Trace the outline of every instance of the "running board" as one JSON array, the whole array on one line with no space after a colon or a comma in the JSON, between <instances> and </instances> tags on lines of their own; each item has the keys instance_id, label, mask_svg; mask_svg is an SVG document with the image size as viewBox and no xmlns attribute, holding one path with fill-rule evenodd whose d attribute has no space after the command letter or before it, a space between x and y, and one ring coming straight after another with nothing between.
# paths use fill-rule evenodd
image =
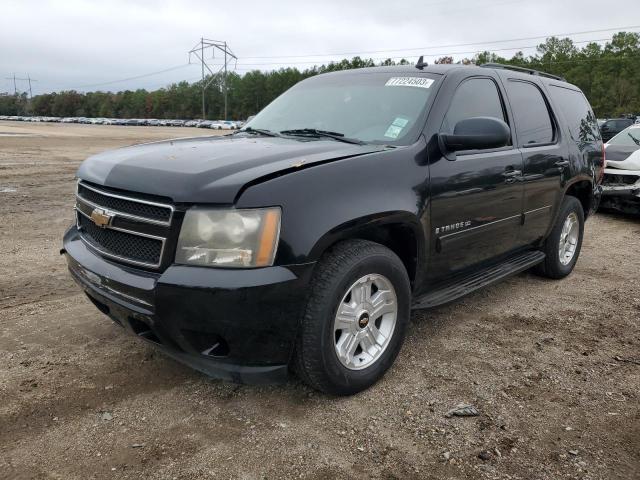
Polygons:
<instances>
[{"instance_id":1,"label":"running board","mask_svg":"<svg viewBox=\"0 0 640 480\"><path fill-rule=\"evenodd\" d=\"M536 265L544 260L545 254L540 251L528 251L508 258L502 262L465 275L458 276L434 290L420 297L414 299L412 309L422 309L431 308L445 304L464 296L481 288L522 272Z\"/></svg>"}]
</instances>

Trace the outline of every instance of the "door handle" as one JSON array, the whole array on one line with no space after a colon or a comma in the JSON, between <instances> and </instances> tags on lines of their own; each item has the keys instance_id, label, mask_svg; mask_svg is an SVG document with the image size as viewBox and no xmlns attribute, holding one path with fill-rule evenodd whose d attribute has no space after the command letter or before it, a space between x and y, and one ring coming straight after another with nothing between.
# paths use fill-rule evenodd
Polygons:
<instances>
[{"instance_id":1,"label":"door handle","mask_svg":"<svg viewBox=\"0 0 640 480\"><path fill-rule=\"evenodd\" d=\"M571 163L567 160L562 160L555 162L555 166L561 169L569 166L570 164Z\"/></svg>"},{"instance_id":2,"label":"door handle","mask_svg":"<svg viewBox=\"0 0 640 480\"><path fill-rule=\"evenodd\" d=\"M521 170L508 170L504 172L503 171L502 175L505 179L506 184L507 183L512 183L516 181L517 177L519 177L523 174Z\"/></svg>"},{"instance_id":3,"label":"door handle","mask_svg":"<svg viewBox=\"0 0 640 480\"><path fill-rule=\"evenodd\" d=\"M522 175L522 171L520 170L509 170L502 173L503 178L504 177L507 178L511 178L516 177Z\"/></svg>"}]
</instances>

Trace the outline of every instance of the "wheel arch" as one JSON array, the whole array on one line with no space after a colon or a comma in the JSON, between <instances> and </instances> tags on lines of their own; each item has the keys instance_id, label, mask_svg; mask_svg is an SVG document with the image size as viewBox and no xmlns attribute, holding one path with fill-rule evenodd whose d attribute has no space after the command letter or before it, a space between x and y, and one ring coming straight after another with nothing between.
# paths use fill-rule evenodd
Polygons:
<instances>
[{"instance_id":1,"label":"wheel arch","mask_svg":"<svg viewBox=\"0 0 640 480\"><path fill-rule=\"evenodd\" d=\"M366 216L344 223L334 228L321 237L312 248L310 257L318 259L335 245L346 240L368 240L382 245L390 249L399 257L406 269L412 287L419 275L419 265L423 264L422 260L425 251L424 244L424 234L416 216L408 212L387 212L383 214Z\"/></svg>"},{"instance_id":2,"label":"wheel arch","mask_svg":"<svg viewBox=\"0 0 640 480\"><path fill-rule=\"evenodd\" d=\"M579 200L583 208L585 219L588 217L593 206L593 182L589 179L575 179L577 180L568 185L565 189L565 196L573 196Z\"/></svg>"}]
</instances>

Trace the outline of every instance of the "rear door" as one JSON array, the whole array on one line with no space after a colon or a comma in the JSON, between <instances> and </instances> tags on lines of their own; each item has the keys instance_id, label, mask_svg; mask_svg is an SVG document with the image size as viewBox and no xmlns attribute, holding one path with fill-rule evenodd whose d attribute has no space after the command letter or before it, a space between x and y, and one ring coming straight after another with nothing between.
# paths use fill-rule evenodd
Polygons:
<instances>
[{"instance_id":1,"label":"rear door","mask_svg":"<svg viewBox=\"0 0 640 480\"><path fill-rule=\"evenodd\" d=\"M456 271L502 254L514 248L521 222L523 188L519 178L522 174L522 156L516 147L512 144L498 149L458 151L453 161L442 157L430 164L432 244L436 250L431 257L431 267L428 271L445 273L449 271ZM494 76L471 76L458 84L452 96L440 129L440 133L452 133L456 123L463 119L475 117L494 117L511 124L499 83Z\"/></svg>"},{"instance_id":2,"label":"rear door","mask_svg":"<svg viewBox=\"0 0 640 480\"><path fill-rule=\"evenodd\" d=\"M561 185L563 172L569 166L567 145L561 142L557 127L557 122L552 113L549 101L541 88L536 83L518 78L507 77L503 79L513 116L518 146L523 158L523 175L521 179L524 187L523 217L523 226L519 231L518 244L523 245L532 243L543 237L552 221L553 207L559 200L562 192Z\"/></svg>"}]
</instances>

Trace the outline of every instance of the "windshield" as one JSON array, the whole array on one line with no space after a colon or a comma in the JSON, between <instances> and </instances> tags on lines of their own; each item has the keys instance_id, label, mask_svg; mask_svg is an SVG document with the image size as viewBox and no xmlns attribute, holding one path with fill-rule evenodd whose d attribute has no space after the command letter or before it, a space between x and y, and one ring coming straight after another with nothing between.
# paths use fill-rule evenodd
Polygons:
<instances>
[{"instance_id":1,"label":"windshield","mask_svg":"<svg viewBox=\"0 0 640 480\"><path fill-rule=\"evenodd\" d=\"M308 79L294 86L272 102L247 124L245 128L267 130L278 133L285 131L285 135L297 134L291 130L309 129L340 134L348 138L370 143L406 145L416 140L418 129L422 126L426 104L433 91L438 75L419 72L401 73L360 72L356 72L322 75ZM298 133L313 137L313 132L308 131Z\"/></svg>"},{"instance_id":2,"label":"windshield","mask_svg":"<svg viewBox=\"0 0 640 480\"><path fill-rule=\"evenodd\" d=\"M611 139L608 143L610 145L629 146L633 146L640 147L640 127L629 127L624 130Z\"/></svg>"}]
</instances>

